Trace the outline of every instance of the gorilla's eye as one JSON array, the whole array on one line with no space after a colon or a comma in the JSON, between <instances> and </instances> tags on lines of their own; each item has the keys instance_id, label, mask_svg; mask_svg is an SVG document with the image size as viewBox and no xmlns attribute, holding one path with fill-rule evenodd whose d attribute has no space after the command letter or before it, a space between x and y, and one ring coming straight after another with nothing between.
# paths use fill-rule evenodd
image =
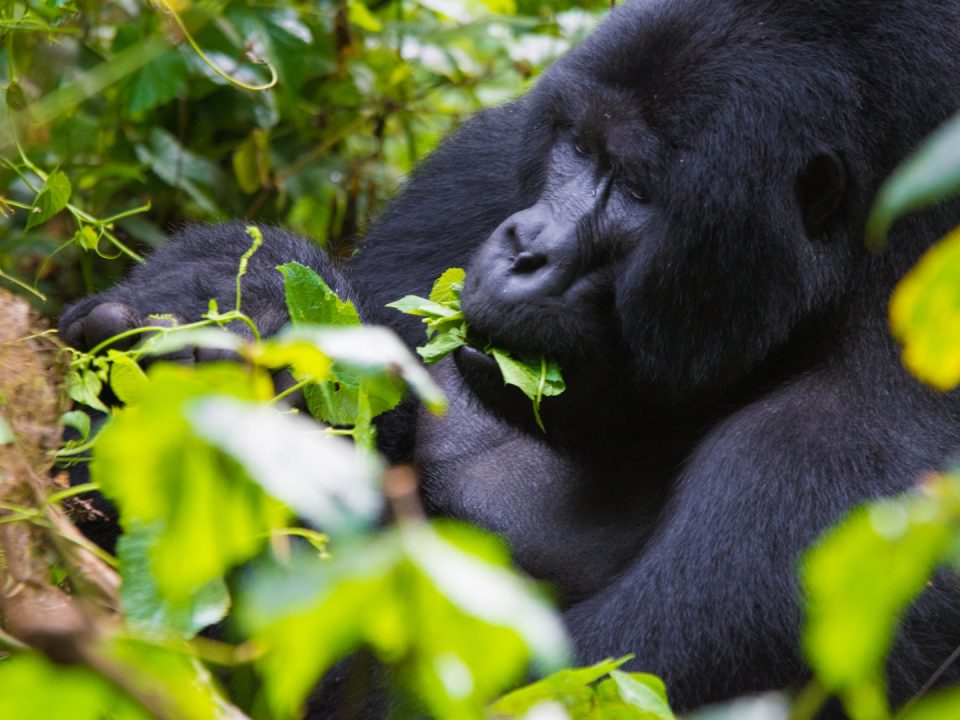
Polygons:
<instances>
[{"instance_id":1,"label":"gorilla's eye","mask_svg":"<svg viewBox=\"0 0 960 720\"><path fill-rule=\"evenodd\" d=\"M586 157L590 155L589 149L584 141L581 138L575 137L573 139L573 147L576 154L582 157Z\"/></svg>"},{"instance_id":2,"label":"gorilla's eye","mask_svg":"<svg viewBox=\"0 0 960 720\"><path fill-rule=\"evenodd\" d=\"M646 204L650 202L650 197L645 187L635 183L631 183L626 186L627 192L631 199L642 204Z\"/></svg>"}]
</instances>

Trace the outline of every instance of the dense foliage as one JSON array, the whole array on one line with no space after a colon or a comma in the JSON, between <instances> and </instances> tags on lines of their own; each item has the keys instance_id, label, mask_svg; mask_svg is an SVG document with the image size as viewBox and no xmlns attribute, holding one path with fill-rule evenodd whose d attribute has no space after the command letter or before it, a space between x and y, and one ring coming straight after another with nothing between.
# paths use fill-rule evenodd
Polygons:
<instances>
[{"instance_id":1,"label":"dense foliage","mask_svg":"<svg viewBox=\"0 0 960 720\"><path fill-rule=\"evenodd\" d=\"M669 689L653 676L618 671L623 658L570 670L564 633L546 591L515 572L500 541L472 527L423 519L410 471L385 468L375 451L372 419L412 392L433 411L442 413L445 401L420 364L390 332L360 326L355 310L310 270L294 263L282 267L292 325L275 338L246 341L221 330L229 322L251 322L239 311L245 262L258 248L260 233L251 224L249 253L237 268L237 303L177 329L159 319L144 344L126 352L106 345L98 355L69 352L64 388L77 405L60 419L76 437L56 454L61 465L92 457L92 484L71 490L45 479L52 459L36 431L41 403L35 373L52 377L54 367L27 368L36 339L5 310L0 342L0 716L23 718L297 718L308 693L338 659L364 646L389 668L390 687L410 708L437 717L670 718ZM471 110L510 97L594 21L603 6L499 0L424 0L420 2L68 2L0 2L5 98L0 139L1 277L51 317L62 300L108 284L180 222L237 216L289 225L342 254L414 163ZM808 600L805 649L816 676L796 697L769 696L710 711L701 717L809 718L833 695L856 720L889 718L882 667L900 615L940 566L960 563L960 476L929 477L915 493L861 507L812 549L799 568ZM960 235L953 233L900 286L891 305L892 324L911 371L942 390L960 383ZM875 244L899 214L954 194L960 186L960 126L945 127L885 188L869 231ZM95 488L116 503L125 533L114 558L82 539L67 520L96 512L80 494ZM435 322L427 357L465 339L450 282L413 309ZM244 362L187 367L156 362L145 374L140 361L186 344L215 346L237 352ZM920 697L899 716L912 720L960 715L958 689ZM538 404L549 378L545 361L523 382ZM318 424L288 410L282 400L299 389ZM298 384L277 395L269 373L290 366ZM499 697L522 681L530 667L547 678ZM110 417L101 429L90 424L90 409ZM385 505L397 523L377 526ZM215 635L198 633L221 622Z\"/></svg>"}]
</instances>

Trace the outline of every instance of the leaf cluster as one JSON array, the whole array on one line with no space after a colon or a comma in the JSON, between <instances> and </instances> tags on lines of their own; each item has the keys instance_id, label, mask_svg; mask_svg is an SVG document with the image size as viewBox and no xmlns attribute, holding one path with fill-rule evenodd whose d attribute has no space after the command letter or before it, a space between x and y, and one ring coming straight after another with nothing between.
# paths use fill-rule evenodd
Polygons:
<instances>
[{"instance_id":1,"label":"leaf cluster","mask_svg":"<svg viewBox=\"0 0 960 720\"><path fill-rule=\"evenodd\" d=\"M429 366L463 346L469 344L467 324L460 306L460 297L465 279L465 271L460 268L449 268L435 281L428 299L410 295L386 305L406 314L423 317L428 340L427 344L416 349L418 353ZM539 411L543 397L560 395L566 388L558 362L543 356L532 359L485 343L480 349L495 360L506 385L513 385L531 400L535 420L540 429L546 431Z\"/></svg>"}]
</instances>

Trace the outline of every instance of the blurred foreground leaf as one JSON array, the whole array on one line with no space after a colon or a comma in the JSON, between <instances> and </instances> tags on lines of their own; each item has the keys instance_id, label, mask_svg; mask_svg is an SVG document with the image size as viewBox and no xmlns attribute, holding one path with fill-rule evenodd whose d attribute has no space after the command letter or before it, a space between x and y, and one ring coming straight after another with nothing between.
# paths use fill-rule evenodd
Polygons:
<instances>
[{"instance_id":1,"label":"blurred foreground leaf","mask_svg":"<svg viewBox=\"0 0 960 720\"><path fill-rule=\"evenodd\" d=\"M960 189L960 114L946 123L925 141L923 145L897 168L881 187L867 225L867 239L873 246L879 245L895 220L905 213L925 207L955 195Z\"/></svg>"},{"instance_id":2,"label":"blurred foreground leaf","mask_svg":"<svg viewBox=\"0 0 960 720\"><path fill-rule=\"evenodd\" d=\"M382 504L377 482L383 468L374 456L355 447L347 439L323 435L316 424L304 418L280 414L272 407L245 402L227 397L209 397L197 401L187 409L188 417L196 433L240 463L251 477L272 496L279 499L314 526L331 534L369 527L377 518Z\"/></svg>"},{"instance_id":3,"label":"blurred foreground leaf","mask_svg":"<svg viewBox=\"0 0 960 720\"><path fill-rule=\"evenodd\" d=\"M960 479L945 478L926 483L923 494L913 492L899 498L876 501L854 511L840 524L827 532L806 555L801 574L808 605L804 639L805 651L820 681L828 691L839 693L851 718L886 717L888 711L883 672L884 662L903 612L925 587L935 568L950 559L960 511Z\"/></svg>"},{"instance_id":4,"label":"blurred foreground leaf","mask_svg":"<svg viewBox=\"0 0 960 720\"><path fill-rule=\"evenodd\" d=\"M949 390L960 384L960 227L925 253L917 265L900 281L891 299L890 316L892 332L903 345L903 361L907 368L919 378L941 390Z\"/></svg>"},{"instance_id":5,"label":"blurred foreground leaf","mask_svg":"<svg viewBox=\"0 0 960 720\"><path fill-rule=\"evenodd\" d=\"M133 523L119 539L117 545L117 556L120 563L123 582L121 588L121 599L128 626L142 632L150 633L169 634L186 638L192 637L201 630L218 622L225 617L230 606L230 598L224 581L220 578L215 578L197 590L187 602L176 606L163 599L157 588L156 582L150 570L150 550L158 540L160 525L148 527Z\"/></svg>"},{"instance_id":6,"label":"blurred foreground leaf","mask_svg":"<svg viewBox=\"0 0 960 720\"><path fill-rule=\"evenodd\" d=\"M445 523L436 526L404 525L376 537L340 546L328 563L305 557L287 571L276 570L258 577L244 596L240 608L241 621L268 650L261 663L269 705L278 717L294 716L310 689L336 659L359 645L368 645L433 717L481 718L483 704L521 677L531 659L541 670L557 668L568 657L565 635L559 620L529 582L507 568L508 559L501 542L473 528ZM303 637L317 638L317 642L303 643Z\"/></svg>"},{"instance_id":7,"label":"blurred foreground leaf","mask_svg":"<svg viewBox=\"0 0 960 720\"><path fill-rule=\"evenodd\" d=\"M160 363L150 368L150 382L139 404L118 409L100 433L91 469L104 494L117 504L124 529L142 526L157 528L157 541L148 555L160 595L177 605L189 602L198 589L223 575L228 568L254 555L269 530L287 513L238 467L194 433L184 413L194 399L215 393L251 400L271 398L273 385L265 373L226 363L185 367Z\"/></svg>"},{"instance_id":8,"label":"blurred foreground leaf","mask_svg":"<svg viewBox=\"0 0 960 720\"><path fill-rule=\"evenodd\" d=\"M521 717L550 703L558 703L573 720L593 718L617 718L621 720L673 720L675 716L670 709L663 681L653 675L622 672L616 669L629 660L630 655L616 660L609 659L585 668L562 670L532 684L514 691L499 699L491 708L496 717Z\"/></svg>"},{"instance_id":9,"label":"blurred foreground leaf","mask_svg":"<svg viewBox=\"0 0 960 720\"><path fill-rule=\"evenodd\" d=\"M55 665L38 654L25 654L0 661L0 717L21 720L102 720L106 717L116 720L152 720L152 715L122 692L114 685L91 670L83 667Z\"/></svg>"}]
</instances>

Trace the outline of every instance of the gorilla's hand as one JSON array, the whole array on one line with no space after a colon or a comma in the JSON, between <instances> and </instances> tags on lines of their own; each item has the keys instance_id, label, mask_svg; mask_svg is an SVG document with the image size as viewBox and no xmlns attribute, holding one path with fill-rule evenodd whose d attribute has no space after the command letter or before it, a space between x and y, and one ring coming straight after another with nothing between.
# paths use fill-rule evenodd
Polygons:
<instances>
[{"instance_id":1,"label":"gorilla's hand","mask_svg":"<svg viewBox=\"0 0 960 720\"><path fill-rule=\"evenodd\" d=\"M212 298L221 309L232 308L236 300L236 282L241 256L250 249L252 240L244 222L215 226L195 226L186 228L118 285L102 293L85 298L67 308L59 323L60 333L69 345L85 351L95 350L117 336L109 346L125 350L143 338L143 333L124 334L139 328L194 322L207 312ZM242 309L264 336L276 333L288 320L282 276L276 269L277 265L296 260L319 271L338 293L346 293L346 283L319 248L304 239L277 229L261 228L264 241L249 260L246 273L242 279ZM223 359L228 353L222 350L203 348L188 348L167 359L189 362ZM251 331L242 323L234 321L228 328L239 334L249 336Z\"/></svg>"}]
</instances>

